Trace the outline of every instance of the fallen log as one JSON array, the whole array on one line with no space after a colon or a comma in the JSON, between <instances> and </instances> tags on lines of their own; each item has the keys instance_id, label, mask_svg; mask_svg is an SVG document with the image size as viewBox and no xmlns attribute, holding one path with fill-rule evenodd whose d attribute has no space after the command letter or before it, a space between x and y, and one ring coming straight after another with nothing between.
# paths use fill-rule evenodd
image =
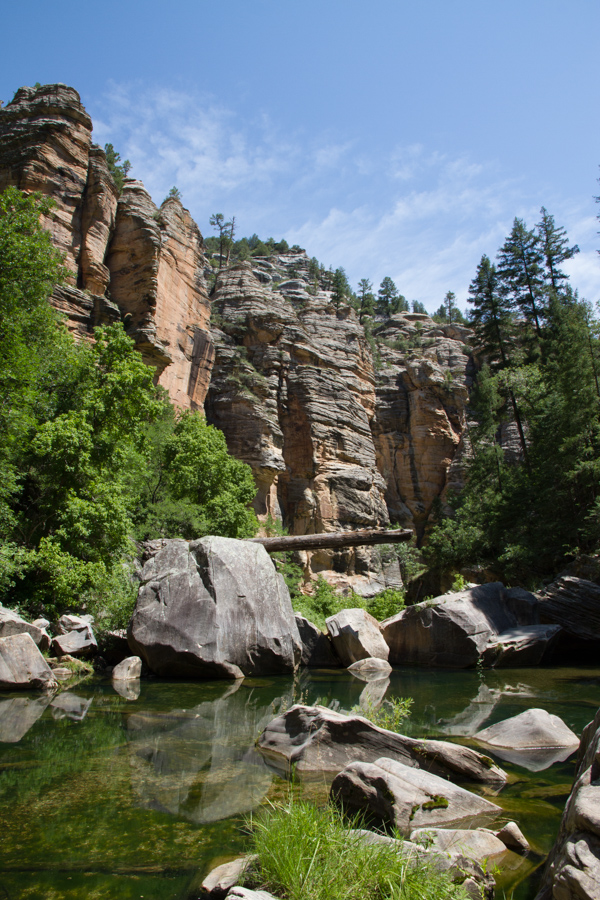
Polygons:
<instances>
[{"instance_id":1,"label":"fallen log","mask_svg":"<svg viewBox=\"0 0 600 900\"><path fill-rule=\"evenodd\" d=\"M262 544L269 553L280 551L297 550L335 549L354 546L398 543L410 540L413 535L412 530L385 530L363 529L356 531L339 532L301 535L293 535L269 537L261 537L248 539L253 542Z\"/></svg>"}]
</instances>

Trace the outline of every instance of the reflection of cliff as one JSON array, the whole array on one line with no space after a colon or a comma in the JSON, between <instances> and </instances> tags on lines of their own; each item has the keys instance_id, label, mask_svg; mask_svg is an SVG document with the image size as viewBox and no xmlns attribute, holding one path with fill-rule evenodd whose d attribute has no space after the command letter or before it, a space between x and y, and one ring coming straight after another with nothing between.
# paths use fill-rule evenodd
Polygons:
<instances>
[{"instance_id":1,"label":"reflection of cliff","mask_svg":"<svg viewBox=\"0 0 600 900\"><path fill-rule=\"evenodd\" d=\"M169 712L130 714L127 720L132 786L138 805L176 815L198 824L212 822L251 811L262 801L270 786L273 775L254 748L256 737L273 716L273 704L263 699L258 704L251 690L238 681L224 690L218 699L204 702L190 709L176 709ZM273 701L278 706L282 698L277 696Z\"/></svg>"},{"instance_id":2,"label":"reflection of cliff","mask_svg":"<svg viewBox=\"0 0 600 900\"><path fill-rule=\"evenodd\" d=\"M209 308L204 281L202 238L196 225L178 200L168 199L158 210L139 181L127 180L121 198L107 166L104 151L92 143L92 124L76 91L63 85L47 85L37 89L21 88L8 106L0 110L0 191L11 184L25 191L38 191L51 197L57 205L42 224L49 229L69 271L68 283L55 290L53 302L66 316L70 329L83 337L90 334L94 326L124 318L126 327L147 361L156 367L158 380L180 407L201 408L210 376L212 348L207 327Z\"/></svg>"}]
</instances>

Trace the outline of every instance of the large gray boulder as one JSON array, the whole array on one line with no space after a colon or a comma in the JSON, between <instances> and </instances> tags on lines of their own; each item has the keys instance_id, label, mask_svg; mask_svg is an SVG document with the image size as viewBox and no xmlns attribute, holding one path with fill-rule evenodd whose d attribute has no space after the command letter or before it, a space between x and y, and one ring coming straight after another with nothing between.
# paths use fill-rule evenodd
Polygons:
<instances>
[{"instance_id":1,"label":"large gray boulder","mask_svg":"<svg viewBox=\"0 0 600 900\"><path fill-rule=\"evenodd\" d=\"M302 646L301 664L306 667L319 668L337 668L341 667L341 662L334 649L329 635L325 634L313 623L298 613L296 613L295 618Z\"/></svg>"},{"instance_id":2,"label":"large gray boulder","mask_svg":"<svg viewBox=\"0 0 600 900\"><path fill-rule=\"evenodd\" d=\"M75 627L70 631L60 634L53 639L52 646L52 650L58 657L66 655L76 657L93 655L97 652L98 646L90 624L84 623Z\"/></svg>"},{"instance_id":3,"label":"large gray boulder","mask_svg":"<svg viewBox=\"0 0 600 900\"><path fill-rule=\"evenodd\" d=\"M560 626L562 630L558 639L557 653L558 659L578 662L587 661L596 663L600 655L600 586L591 581L573 576L562 576L552 583L538 596L538 608L541 622Z\"/></svg>"},{"instance_id":4,"label":"large gray boulder","mask_svg":"<svg viewBox=\"0 0 600 900\"><path fill-rule=\"evenodd\" d=\"M600 709L594 719L585 729L582 737L574 784L565 807L557 839L549 856L536 900L600 900Z\"/></svg>"},{"instance_id":5,"label":"large gray boulder","mask_svg":"<svg viewBox=\"0 0 600 900\"><path fill-rule=\"evenodd\" d=\"M133 681L140 679L142 668L142 660L136 656L132 656L123 660L112 669L112 681Z\"/></svg>"},{"instance_id":6,"label":"large gray boulder","mask_svg":"<svg viewBox=\"0 0 600 900\"><path fill-rule=\"evenodd\" d=\"M325 621L336 653L346 668L359 660L373 657L388 660L389 649L383 637L378 621L362 608L345 609Z\"/></svg>"},{"instance_id":7,"label":"large gray boulder","mask_svg":"<svg viewBox=\"0 0 600 900\"><path fill-rule=\"evenodd\" d=\"M410 607L381 623L382 634L390 649L389 660L392 665L435 666L449 668L473 668L488 650L489 665L515 664L517 642L515 628L528 629L539 624L536 597L523 589L506 589L502 583L497 582L446 595ZM530 645L535 636L547 647L549 639L548 634L529 631L527 639L522 638L520 655L525 665L527 658L525 647ZM507 633L507 643L504 650L498 644L498 636ZM536 654L536 665L542 654Z\"/></svg>"},{"instance_id":8,"label":"large gray boulder","mask_svg":"<svg viewBox=\"0 0 600 900\"><path fill-rule=\"evenodd\" d=\"M45 651L49 649L51 640L45 629L41 624L28 622L15 612L0 605L0 638L4 638L17 634L29 634L33 639L35 643L41 651Z\"/></svg>"},{"instance_id":9,"label":"large gray boulder","mask_svg":"<svg viewBox=\"0 0 600 900\"><path fill-rule=\"evenodd\" d=\"M207 537L190 543L183 540L166 540L144 566L136 605L128 632L129 646L157 675L193 678L239 678L245 675L292 673L299 663L302 648L288 590L262 545L221 537Z\"/></svg>"},{"instance_id":10,"label":"large gray boulder","mask_svg":"<svg viewBox=\"0 0 600 900\"><path fill-rule=\"evenodd\" d=\"M426 770L405 765L397 760L386 758L378 758L373 763L352 762L335 777L331 785L330 798L346 810L364 813L376 822L395 827L406 837L413 829L443 826L468 820L470 825L486 822L500 814L502 810L490 801Z\"/></svg>"},{"instance_id":11,"label":"large gray boulder","mask_svg":"<svg viewBox=\"0 0 600 900\"><path fill-rule=\"evenodd\" d=\"M39 689L46 690L58 687L52 672L30 634L22 633L0 639L0 690Z\"/></svg>"},{"instance_id":12,"label":"large gray boulder","mask_svg":"<svg viewBox=\"0 0 600 900\"><path fill-rule=\"evenodd\" d=\"M546 710L534 708L495 724L476 733L475 739L491 748L495 755L533 771L540 771L547 768L555 762L567 759L579 747L579 740L576 734L557 716L550 714Z\"/></svg>"},{"instance_id":13,"label":"large gray boulder","mask_svg":"<svg viewBox=\"0 0 600 900\"><path fill-rule=\"evenodd\" d=\"M289 773L294 765L297 774L324 773L336 773L352 761L371 762L383 756L398 760L408 766L425 768L438 775L458 781L470 781L500 785L506 782L506 774L488 758L466 747L448 742L431 740L418 740L378 727L362 716L347 716L322 706L313 707L295 705L267 725L257 743L258 749L274 767Z\"/></svg>"}]
</instances>

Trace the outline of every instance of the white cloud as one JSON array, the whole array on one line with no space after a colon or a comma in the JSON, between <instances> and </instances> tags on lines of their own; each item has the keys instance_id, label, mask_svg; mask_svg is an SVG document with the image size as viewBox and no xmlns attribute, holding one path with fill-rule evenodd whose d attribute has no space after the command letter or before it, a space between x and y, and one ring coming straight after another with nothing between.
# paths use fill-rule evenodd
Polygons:
<instances>
[{"instance_id":1,"label":"white cloud","mask_svg":"<svg viewBox=\"0 0 600 900\"><path fill-rule=\"evenodd\" d=\"M516 215L533 225L539 218L540 201L534 187L505 174L495 162L450 156L415 142L389 150L370 145L367 138L282 132L267 115L235 114L211 97L167 89L151 90L139 85L113 85L109 94L91 112L95 122L95 138L101 143L109 141L133 163L132 175L141 179L158 203L175 184L203 231L208 228L209 215L217 211L236 216L241 234L282 237L305 248L327 265L344 266L352 284L367 276L377 285L386 274L391 276L408 299L418 299L433 311L448 289L455 290L460 305L465 307L468 287L483 252L493 257L505 238ZM579 242L583 251L567 265L574 285L590 300L599 297L598 225L591 202L586 210L559 203L552 210L558 223L567 225L572 242Z\"/></svg>"}]
</instances>

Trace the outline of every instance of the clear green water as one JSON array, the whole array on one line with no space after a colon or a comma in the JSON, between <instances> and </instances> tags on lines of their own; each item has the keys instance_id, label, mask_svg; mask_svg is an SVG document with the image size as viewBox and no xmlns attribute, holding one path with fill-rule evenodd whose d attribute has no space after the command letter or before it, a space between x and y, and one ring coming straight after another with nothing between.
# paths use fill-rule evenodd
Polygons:
<instances>
[{"instance_id":1,"label":"clear green water","mask_svg":"<svg viewBox=\"0 0 600 900\"><path fill-rule=\"evenodd\" d=\"M303 671L295 683L285 678L247 679L239 684L144 681L138 699L124 699L106 681L94 680L77 686L47 707L33 696L1 695L0 708L0 900L193 900L206 869L245 849L244 816L266 800L284 796L288 786L268 769L253 747L257 735L280 707L299 699L350 711L366 689L376 702L378 688L361 683L346 672ZM541 707L561 717L578 735L600 706L600 669L542 669L485 673L483 681L476 673L401 669L392 674L386 696L413 696L415 705L407 730L410 734L469 741L464 735L532 707ZM575 767L572 759L537 773L503 762L512 779L496 800L520 825L536 852L514 870L499 872L499 897L513 889L515 900L527 900L535 895L535 871L553 842Z\"/></svg>"}]
</instances>

